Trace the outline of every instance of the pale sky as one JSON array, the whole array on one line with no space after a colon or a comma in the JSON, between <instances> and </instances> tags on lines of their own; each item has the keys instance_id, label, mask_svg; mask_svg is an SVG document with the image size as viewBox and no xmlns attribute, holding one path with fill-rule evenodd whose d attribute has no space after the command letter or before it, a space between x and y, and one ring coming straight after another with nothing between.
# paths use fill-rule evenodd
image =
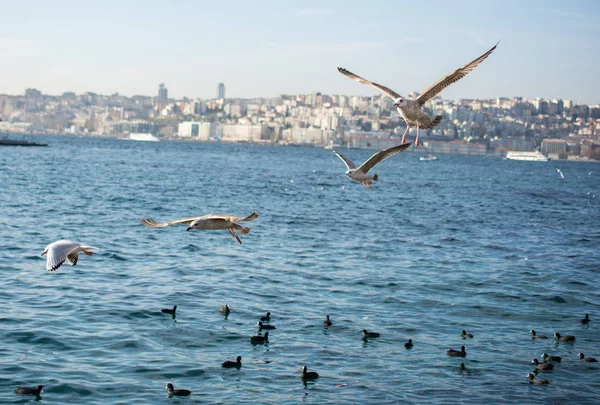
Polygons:
<instances>
[{"instance_id":1,"label":"pale sky","mask_svg":"<svg viewBox=\"0 0 600 405\"><path fill-rule=\"evenodd\" d=\"M500 40L497 50L470 74L441 93L444 98L538 97L570 99L580 103L600 104L600 1L590 0L555 1L551 0L355 1L276 1L246 0L210 1L44 0L12 1L0 0L0 94L22 94L30 87L55 95L68 91L127 95L157 95L159 82L164 82L171 98L215 98L219 81L226 84L226 97L273 97L283 94L306 94L318 91L327 94L367 95L378 94L376 90L348 79L336 71L340 65L368 79L386 85L402 95L423 90L446 74L480 55Z\"/></svg>"}]
</instances>

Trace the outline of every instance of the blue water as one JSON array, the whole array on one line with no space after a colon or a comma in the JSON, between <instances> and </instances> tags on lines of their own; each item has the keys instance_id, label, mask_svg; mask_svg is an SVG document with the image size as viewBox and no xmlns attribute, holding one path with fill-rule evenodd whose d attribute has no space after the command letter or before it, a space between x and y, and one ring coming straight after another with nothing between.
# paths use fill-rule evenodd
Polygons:
<instances>
[{"instance_id":1,"label":"blue water","mask_svg":"<svg viewBox=\"0 0 600 405\"><path fill-rule=\"evenodd\" d=\"M0 403L28 403L36 398L14 394L15 387L44 384L43 403L54 404L266 403L270 404L505 403L600 403L600 366L579 363L577 353L600 358L600 289L600 165L591 163L505 161L495 158L443 155L438 162L421 162L413 152L393 156L375 169L381 175L372 192L344 177L345 165L327 149L193 143L155 143L67 137L39 137L49 148L0 148L0 308ZM244 216L255 210L260 214L240 246L226 231L186 231L184 225L152 230L138 223L143 216L165 221L209 213L228 213ZM56 272L45 272L44 246L60 238L81 241L100 248L98 255L81 257L76 267L64 265ZM544 353L563 356L563 362L540 377L550 380L549 386L529 386L526 374L532 370L531 359ZM270 310L274 329L267 345L250 345L257 320ZM572 344L530 339L531 328L542 334L574 334L578 339ZM168 398L164 387L168 383L194 391L189 398ZM303 365L320 374L320 379L304 384L299 375ZM221 369L221 362L242 355L242 369ZM362 163L373 151L344 150L349 158ZM466 345L465 359L448 357L445 350ZM380 338L363 341L361 329L382 333ZM176 304L178 308L176 319L159 311ZM227 302L233 310L227 318L218 309ZM332 315L333 327L321 326L326 314ZM407 351L402 344L412 337L415 348ZM473 339L461 339L462 328L475 335ZM578 322L587 312L592 320L587 326Z\"/></svg>"}]
</instances>

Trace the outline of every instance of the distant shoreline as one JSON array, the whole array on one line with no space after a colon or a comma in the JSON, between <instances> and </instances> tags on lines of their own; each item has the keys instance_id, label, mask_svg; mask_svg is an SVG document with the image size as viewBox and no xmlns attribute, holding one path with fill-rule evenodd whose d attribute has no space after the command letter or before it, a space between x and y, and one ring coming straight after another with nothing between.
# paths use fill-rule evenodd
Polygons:
<instances>
[{"instance_id":1,"label":"distant shoreline","mask_svg":"<svg viewBox=\"0 0 600 405\"><path fill-rule=\"evenodd\" d=\"M176 142L199 143L217 144L240 145L266 146L283 147L292 147L321 148L325 149L325 146L309 144L288 144L265 142L247 142L243 141L239 142L221 141L214 141L174 137L172 138L159 138L161 142ZM60 136L78 138L109 139L137 142L157 143L130 139L125 137L114 136L94 135L61 134L43 133L0 132L1 136L9 135L26 136ZM473 156L498 158L505 159L505 156L500 156L494 153L486 153L485 155L467 154L455 154L436 152L434 153L438 155L449 156ZM586 159L550 159L549 161L569 162L600 163L600 160ZM424 148L420 148L417 150L410 148L405 151L406 152L421 154L431 154L432 152ZM350 147L341 146L337 149L372 150L379 150L372 148Z\"/></svg>"}]
</instances>

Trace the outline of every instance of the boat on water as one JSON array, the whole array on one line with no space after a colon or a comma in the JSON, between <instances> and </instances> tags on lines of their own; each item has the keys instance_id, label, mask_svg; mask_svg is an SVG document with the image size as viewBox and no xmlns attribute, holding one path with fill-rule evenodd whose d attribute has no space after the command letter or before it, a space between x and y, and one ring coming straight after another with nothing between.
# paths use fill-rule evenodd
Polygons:
<instances>
[{"instance_id":1,"label":"boat on water","mask_svg":"<svg viewBox=\"0 0 600 405\"><path fill-rule=\"evenodd\" d=\"M550 159L538 151L527 152L521 151L508 151L506 155L506 159L514 160L533 161L539 161L546 162Z\"/></svg>"},{"instance_id":2,"label":"boat on water","mask_svg":"<svg viewBox=\"0 0 600 405\"><path fill-rule=\"evenodd\" d=\"M160 139L153 135L149 133L131 133L129 137L130 140L143 141L151 141L156 142L160 141Z\"/></svg>"},{"instance_id":3,"label":"boat on water","mask_svg":"<svg viewBox=\"0 0 600 405\"><path fill-rule=\"evenodd\" d=\"M0 146L30 146L47 147L48 145L49 144L33 142L25 140L19 140L11 139L5 136L1 138L0 139Z\"/></svg>"},{"instance_id":4,"label":"boat on water","mask_svg":"<svg viewBox=\"0 0 600 405\"><path fill-rule=\"evenodd\" d=\"M423 156L419 158L422 161L437 161L439 158L437 156L431 155L427 155L429 156Z\"/></svg>"}]
</instances>

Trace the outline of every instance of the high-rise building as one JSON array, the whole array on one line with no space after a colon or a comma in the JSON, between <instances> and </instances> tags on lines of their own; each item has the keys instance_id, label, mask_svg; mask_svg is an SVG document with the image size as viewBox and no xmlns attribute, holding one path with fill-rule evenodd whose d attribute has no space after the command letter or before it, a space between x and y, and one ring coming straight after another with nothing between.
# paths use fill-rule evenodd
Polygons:
<instances>
[{"instance_id":1,"label":"high-rise building","mask_svg":"<svg viewBox=\"0 0 600 405\"><path fill-rule=\"evenodd\" d=\"M165 83L159 83L159 88L157 102L157 107L162 108L166 106L168 102L168 91L164 84Z\"/></svg>"},{"instance_id":2,"label":"high-rise building","mask_svg":"<svg viewBox=\"0 0 600 405\"><path fill-rule=\"evenodd\" d=\"M224 83L219 83L218 86L217 98L220 99L224 99L225 97L225 87Z\"/></svg>"}]
</instances>

